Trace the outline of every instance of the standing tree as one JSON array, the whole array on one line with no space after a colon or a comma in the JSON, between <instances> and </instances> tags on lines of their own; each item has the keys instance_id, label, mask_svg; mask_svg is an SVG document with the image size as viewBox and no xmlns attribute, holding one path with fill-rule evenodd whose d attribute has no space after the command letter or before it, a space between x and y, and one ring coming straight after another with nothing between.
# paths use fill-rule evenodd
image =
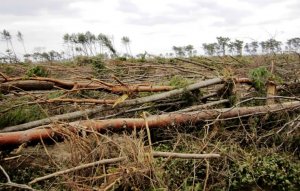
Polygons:
<instances>
[{"instance_id":1,"label":"standing tree","mask_svg":"<svg viewBox=\"0 0 300 191\"><path fill-rule=\"evenodd\" d=\"M77 36L77 40L74 42L76 42L81 45L83 51L86 56L87 56L89 55L87 47L88 40L85 34L83 33L79 33L75 36Z\"/></svg>"},{"instance_id":2,"label":"standing tree","mask_svg":"<svg viewBox=\"0 0 300 191\"><path fill-rule=\"evenodd\" d=\"M257 52L257 50L259 46L257 41L252 41L250 44L251 49L250 50L252 55L255 55Z\"/></svg>"},{"instance_id":3,"label":"standing tree","mask_svg":"<svg viewBox=\"0 0 300 191\"><path fill-rule=\"evenodd\" d=\"M69 35L67 32L66 35L65 33L63 37L64 43L65 45L66 43L68 53L69 53L70 56L70 53L73 59L75 55L74 52L74 43L73 39L74 35L72 34L73 35Z\"/></svg>"},{"instance_id":4,"label":"standing tree","mask_svg":"<svg viewBox=\"0 0 300 191\"><path fill-rule=\"evenodd\" d=\"M244 42L240 40L235 40L234 45L237 55L242 56L243 46L243 44Z\"/></svg>"},{"instance_id":5,"label":"standing tree","mask_svg":"<svg viewBox=\"0 0 300 191\"><path fill-rule=\"evenodd\" d=\"M296 37L297 38L292 38L287 40L288 50L290 51L294 51L299 52L300 50L300 38Z\"/></svg>"},{"instance_id":6,"label":"standing tree","mask_svg":"<svg viewBox=\"0 0 300 191\"><path fill-rule=\"evenodd\" d=\"M12 42L12 37L8 31L4 29L1 33L1 35L2 39L6 41L7 46L7 50L9 50L6 52L10 52L9 45L10 43L11 49L15 60L16 62L17 58Z\"/></svg>"},{"instance_id":7,"label":"standing tree","mask_svg":"<svg viewBox=\"0 0 300 191\"><path fill-rule=\"evenodd\" d=\"M205 54L210 55L208 56L212 56L215 55L218 48L218 44L216 43L212 43L206 44L208 43L203 43L202 45L205 52Z\"/></svg>"},{"instance_id":8,"label":"standing tree","mask_svg":"<svg viewBox=\"0 0 300 191\"><path fill-rule=\"evenodd\" d=\"M251 54L250 46L252 46L248 43L246 43L244 47L244 49L247 54Z\"/></svg>"},{"instance_id":9,"label":"standing tree","mask_svg":"<svg viewBox=\"0 0 300 191\"><path fill-rule=\"evenodd\" d=\"M18 41L21 42L22 45L24 50L24 53L27 54L27 52L25 46L23 35L20 31L18 31L17 36Z\"/></svg>"},{"instance_id":10,"label":"standing tree","mask_svg":"<svg viewBox=\"0 0 300 191\"><path fill-rule=\"evenodd\" d=\"M259 43L261 47L261 50L263 54L267 52L267 46L265 41L263 41Z\"/></svg>"},{"instance_id":11,"label":"standing tree","mask_svg":"<svg viewBox=\"0 0 300 191\"><path fill-rule=\"evenodd\" d=\"M109 50L113 55L114 56L116 55L116 51L112 43L112 42L106 35L102 34L101 34L100 38L102 43L103 43L103 46L109 49ZM98 38L99 40L99 35Z\"/></svg>"},{"instance_id":12,"label":"standing tree","mask_svg":"<svg viewBox=\"0 0 300 191\"><path fill-rule=\"evenodd\" d=\"M269 53L273 53L281 51L281 44L282 44L281 42L276 40L273 38L269 39L266 41L266 46Z\"/></svg>"},{"instance_id":13,"label":"standing tree","mask_svg":"<svg viewBox=\"0 0 300 191\"><path fill-rule=\"evenodd\" d=\"M230 42L229 44L228 42L228 50L231 55L233 55L236 49L235 44L234 42Z\"/></svg>"},{"instance_id":14,"label":"standing tree","mask_svg":"<svg viewBox=\"0 0 300 191\"><path fill-rule=\"evenodd\" d=\"M95 41L96 39L94 34L93 34L89 31L88 31L85 33L86 45L90 53L90 55L94 55L97 53L95 52L94 54L95 48Z\"/></svg>"},{"instance_id":15,"label":"standing tree","mask_svg":"<svg viewBox=\"0 0 300 191\"><path fill-rule=\"evenodd\" d=\"M130 47L130 41L129 37L125 36L121 38L122 43L124 46L126 50L127 55L131 55L130 56L132 55Z\"/></svg>"},{"instance_id":16,"label":"standing tree","mask_svg":"<svg viewBox=\"0 0 300 191\"><path fill-rule=\"evenodd\" d=\"M193 56L193 52L194 48L193 45L188 45L184 47L185 52L186 51L190 58L191 57Z\"/></svg>"},{"instance_id":17,"label":"standing tree","mask_svg":"<svg viewBox=\"0 0 300 191\"><path fill-rule=\"evenodd\" d=\"M184 48L183 47L179 47L173 46L173 48L172 48L175 53L177 57L184 57L185 55Z\"/></svg>"},{"instance_id":18,"label":"standing tree","mask_svg":"<svg viewBox=\"0 0 300 191\"><path fill-rule=\"evenodd\" d=\"M230 42L230 38L226 37L217 37L218 44L220 48L220 50L222 53L224 57L226 54L226 48L228 45L229 40Z\"/></svg>"}]
</instances>

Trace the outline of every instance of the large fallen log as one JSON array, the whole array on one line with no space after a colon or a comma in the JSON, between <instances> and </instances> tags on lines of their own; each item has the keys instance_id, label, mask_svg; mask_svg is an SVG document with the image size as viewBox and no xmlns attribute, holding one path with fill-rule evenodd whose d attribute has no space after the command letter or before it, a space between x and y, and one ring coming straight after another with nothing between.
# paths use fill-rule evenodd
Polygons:
<instances>
[{"instance_id":1,"label":"large fallen log","mask_svg":"<svg viewBox=\"0 0 300 191\"><path fill-rule=\"evenodd\" d=\"M7 93L12 90L18 91L22 90L27 91L32 90L30 91L39 90L50 90L54 88L54 83L45 81L41 81L25 80L21 80L23 81L18 81L2 83L0 85L0 92L3 93Z\"/></svg>"},{"instance_id":2,"label":"large fallen log","mask_svg":"<svg viewBox=\"0 0 300 191\"><path fill-rule=\"evenodd\" d=\"M192 84L184 88L177 89L145 97L129 100L127 100L122 103L118 104L116 108L124 107L128 106L132 106L146 103L160 100L172 97L173 96L181 94L185 92L190 91L201 88L216 84L223 82L224 81L220 78L209 79L211 80L201 81L194 84ZM26 130L35 127L48 124L59 120L69 120L79 118L79 117L92 115L98 112L101 112L103 108L101 107L97 107L94 109L80 111L67 114L59 115L40 120L27 123L14 126L8 127L3 128L0 132L6 132L15 131Z\"/></svg>"},{"instance_id":3,"label":"large fallen log","mask_svg":"<svg viewBox=\"0 0 300 191\"><path fill-rule=\"evenodd\" d=\"M295 109L299 109L300 105L300 101L296 101L292 102L287 102L280 104L276 104L264 106L248 107L232 108L216 109L206 110L198 112L174 113L161 115L157 115L151 116L146 119L149 128L163 128L172 125L182 125L186 123L193 123L205 120L221 120L229 118L242 117L253 115L271 114L270 113ZM79 121L70 123L69 129L72 131L76 131L80 126L80 129L85 128L86 130L90 130L97 131L109 128L110 129L124 129L145 128L145 118L118 118L120 119L96 120L91 120ZM45 128L14 132L0 133L0 145L12 145L49 138L59 133L60 129L53 127L48 129Z\"/></svg>"}]
</instances>

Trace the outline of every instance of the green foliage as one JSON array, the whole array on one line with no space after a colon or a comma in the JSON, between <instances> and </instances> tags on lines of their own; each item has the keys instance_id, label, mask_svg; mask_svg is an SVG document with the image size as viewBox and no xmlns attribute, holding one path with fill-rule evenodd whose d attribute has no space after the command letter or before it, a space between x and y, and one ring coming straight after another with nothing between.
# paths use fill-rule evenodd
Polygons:
<instances>
[{"instance_id":1,"label":"green foliage","mask_svg":"<svg viewBox=\"0 0 300 191\"><path fill-rule=\"evenodd\" d=\"M278 154L274 154L269 156L262 154L257 157L250 156L244 161L238 161L231 166L230 171L230 178L231 186L232 190L242 190L248 188L259 186L261 188L269 190L297 190L300 185L300 165L299 161L293 161L287 157Z\"/></svg>"},{"instance_id":2,"label":"green foliage","mask_svg":"<svg viewBox=\"0 0 300 191\"><path fill-rule=\"evenodd\" d=\"M39 76L40 77L45 77L49 76L50 72L43 66L35 66L31 68L26 72L26 75L29 77Z\"/></svg>"},{"instance_id":3,"label":"green foliage","mask_svg":"<svg viewBox=\"0 0 300 191\"><path fill-rule=\"evenodd\" d=\"M128 59L124 56L120 56L120 57L115 58L115 60L122 61L126 61Z\"/></svg>"},{"instance_id":4,"label":"green foliage","mask_svg":"<svg viewBox=\"0 0 300 191\"><path fill-rule=\"evenodd\" d=\"M4 114L0 115L0 128L6 127L9 126L16 125L32 121L40 119L46 117L46 116L39 106L35 105L23 105L25 106L21 106L14 109L11 109Z\"/></svg>"},{"instance_id":5,"label":"green foliage","mask_svg":"<svg viewBox=\"0 0 300 191\"><path fill-rule=\"evenodd\" d=\"M105 65L102 59L102 57L93 57L92 61L92 65L94 69L98 74L103 72L103 69L105 69Z\"/></svg>"},{"instance_id":6,"label":"green foliage","mask_svg":"<svg viewBox=\"0 0 300 191\"><path fill-rule=\"evenodd\" d=\"M74 59L75 64L81 66L85 65L93 63L92 62L92 57L86 56L76 56Z\"/></svg>"},{"instance_id":7,"label":"green foliage","mask_svg":"<svg viewBox=\"0 0 300 191\"><path fill-rule=\"evenodd\" d=\"M47 97L49 98L47 99L52 99L57 98L63 95L65 93L62 91L57 91L49 93Z\"/></svg>"},{"instance_id":8,"label":"green foliage","mask_svg":"<svg viewBox=\"0 0 300 191\"><path fill-rule=\"evenodd\" d=\"M256 90L257 90L261 93L265 92L266 90L266 84L269 79L274 75L272 74L268 71L266 67L260 67L255 69L254 69L250 71L249 75L251 79Z\"/></svg>"},{"instance_id":9,"label":"green foliage","mask_svg":"<svg viewBox=\"0 0 300 191\"><path fill-rule=\"evenodd\" d=\"M87 56L77 56L74 61L76 64L82 66L82 65L86 65L91 64L96 72L96 73L100 73L105 69L105 65L103 61L103 57L100 55L91 57Z\"/></svg>"},{"instance_id":10,"label":"green foliage","mask_svg":"<svg viewBox=\"0 0 300 191\"><path fill-rule=\"evenodd\" d=\"M14 69L12 67L8 66L6 67L5 68L5 74L9 75L12 74L13 74Z\"/></svg>"},{"instance_id":11,"label":"green foliage","mask_svg":"<svg viewBox=\"0 0 300 191\"><path fill-rule=\"evenodd\" d=\"M145 62L146 61L146 57L148 53L146 51L145 53L141 53L137 55L138 59L136 60L139 62Z\"/></svg>"},{"instance_id":12,"label":"green foliage","mask_svg":"<svg viewBox=\"0 0 300 191\"><path fill-rule=\"evenodd\" d=\"M174 76L170 79L169 84L171 86L173 86L177 88L181 88L185 87L190 83L189 80L179 75L176 75Z\"/></svg>"}]
</instances>

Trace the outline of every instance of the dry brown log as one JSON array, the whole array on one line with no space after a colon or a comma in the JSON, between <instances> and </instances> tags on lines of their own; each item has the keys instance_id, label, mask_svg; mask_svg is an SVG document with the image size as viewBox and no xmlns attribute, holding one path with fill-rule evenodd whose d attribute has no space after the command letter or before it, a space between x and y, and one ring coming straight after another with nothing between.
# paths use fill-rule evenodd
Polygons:
<instances>
[{"instance_id":1,"label":"dry brown log","mask_svg":"<svg viewBox=\"0 0 300 191\"><path fill-rule=\"evenodd\" d=\"M143 85L137 84L129 85L123 86L125 85L117 85L97 80L89 79L92 81L84 82L79 82L65 81L52 78L42 77L27 77L25 81L24 78L19 77L11 78L2 73L0 74L4 79L0 85L0 92L7 92L10 88L14 87L14 91L19 89L24 90L52 90L55 86L60 88L69 90L72 89L86 89L105 90L113 93L134 92L152 92L169 91L175 88L171 86L161 86Z\"/></svg>"},{"instance_id":2,"label":"dry brown log","mask_svg":"<svg viewBox=\"0 0 300 191\"><path fill-rule=\"evenodd\" d=\"M286 110L299 109L300 105L300 101L296 101L292 102L287 102L280 104L276 104L263 106L249 107L232 108L216 109L206 110L198 112L175 113L160 115L151 116L146 119L148 123L149 128L163 128L172 125L182 125L186 123L194 123L199 121L208 120L213 120L217 118L220 120L229 118L249 116L250 115L259 115ZM88 130L97 130L97 131L109 128L110 129L122 129L126 128L130 129L137 128L145 128L145 118L118 118L120 119L96 120L91 120L79 121L70 123L69 129L74 132L78 127L85 128ZM0 145L5 145L20 144L25 142L36 141L41 139L45 139L51 137L56 134L59 134L59 129L53 127L49 129L34 129L23 131L3 133L0 133Z\"/></svg>"},{"instance_id":3,"label":"dry brown log","mask_svg":"<svg viewBox=\"0 0 300 191\"><path fill-rule=\"evenodd\" d=\"M243 83L247 84L252 85L252 80L249 78L234 78L234 82L237 83Z\"/></svg>"},{"instance_id":4,"label":"dry brown log","mask_svg":"<svg viewBox=\"0 0 300 191\"><path fill-rule=\"evenodd\" d=\"M84 82L86 83L71 83L67 82L59 83L54 83L49 81L37 80L22 80L18 81L11 81L0 84L0 92L5 93L6 93L10 90L26 90L24 91L31 90L51 90L55 88L55 86L64 89L70 90L74 88L78 89L101 90L107 91L113 93L137 92L153 92L168 91L174 89L174 87L170 86L155 86L147 85L149 86L141 85L131 85L125 86L119 85L115 85L111 87L105 86L100 84L90 83Z\"/></svg>"},{"instance_id":5,"label":"dry brown log","mask_svg":"<svg viewBox=\"0 0 300 191\"><path fill-rule=\"evenodd\" d=\"M28 90L50 90L54 88L54 83L45 81L24 80L23 80L21 81L14 81L3 83L0 84L0 92L5 93L7 93L12 90L17 90L15 91L23 90L27 91Z\"/></svg>"}]
</instances>

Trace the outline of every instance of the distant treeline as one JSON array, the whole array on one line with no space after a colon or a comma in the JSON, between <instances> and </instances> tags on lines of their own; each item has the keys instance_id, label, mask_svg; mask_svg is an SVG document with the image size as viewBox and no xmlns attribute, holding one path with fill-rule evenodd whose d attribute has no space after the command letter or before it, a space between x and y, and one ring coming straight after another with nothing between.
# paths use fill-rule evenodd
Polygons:
<instances>
[{"instance_id":1,"label":"distant treeline","mask_svg":"<svg viewBox=\"0 0 300 191\"><path fill-rule=\"evenodd\" d=\"M95 56L100 55L107 58L120 56L125 57L133 57L130 46L131 40L126 36L122 37L121 41L127 53L121 54L116 50L113 37L101 33L96 35L88 31L84 33L74 33L70 34L66 33L63 37L63 39L65 50L60 52L54 50L50 51L43 51L42 48L36 48L32 53L28 53L25 44L23 35L19 30L15 36L24 51L23 58L28 61L34 61L38 62L45 61L52 61L72 59L78 56ZM209 56L228 55L244 55L242 54L250 55L276 53L285 51L294 52L300 52L300 38L298 37L288 39L285 43L272 38L265 41L257 42L259 41L245 42L237 39L233 40L227 37L217 37L216 42L210 43L203 43L202 46L205 54ZM12 39L13 37L7 29L0 32L1 39L6 45L6 50L3 52L0 51L0 63L14 63L19 62L20 59L16 53ZM166 53L165 55L161 54L158 56L165 57L189 57L199 55L199 54L192 44L185 46L173 46L172 49L175 52ZM150 54L145 53L136 55L136 57L142 57Z\"/></svg>"},{"instance_id":2,"label":"distant treeline","mask_svg":"<svg viewBox=\"0 0 300 191\"><path fill-rule=\"evenodd\" d=\"M267 39L269 40L259 42L255 41L245 43L242 41L237 39L233 41L227 37L217 37L216 42L212 43L202 43L202 47L206 55L212 56L229 54L230 55L242 55L244 52L248 55L275 53L282 52L283 50L283 45L285 51L289 51L298 52L300 51L300 38L297 37L289 39L284 43L273 38ZM182 57L187 56L191 56L195 53L197 53L192 45L186 45L188 46L179 47L173 46L173 50L176 56Z\"/></svg>"}]
</instances>

